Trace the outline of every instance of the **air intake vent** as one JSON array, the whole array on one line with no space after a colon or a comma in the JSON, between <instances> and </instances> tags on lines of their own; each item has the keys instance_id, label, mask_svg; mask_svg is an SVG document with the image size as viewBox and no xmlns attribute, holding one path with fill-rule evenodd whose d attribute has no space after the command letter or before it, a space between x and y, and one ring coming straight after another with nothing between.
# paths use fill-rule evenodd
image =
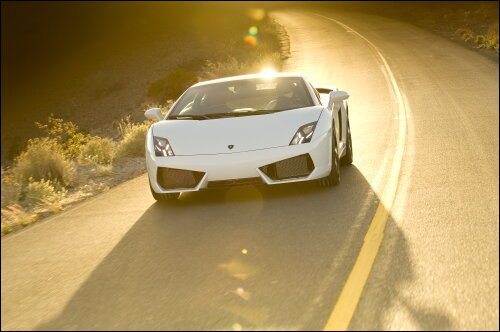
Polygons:
<instances>
[{"instance_id":1,"label":"air intake vent","mask_svg":"<svg viewBox=\"0 0 500 332\"><path fill-rule=\"evenodd\" d=\"M299 156L279 161L278 162L260 167L260 170L273 180L283 180L292 178L296 178L307 177L314 169L314 164L309 154L305 154Z\"/></svg>"},{"instance_id":2,"label":"air intake vent","mask_svg":"<svg viewBox=\"0 0 500 332\"><path fill-rule=\"evenodd\" d=\"M209 181L207 185L207 188L227 188L235 186L252 185L262 184L263 182L261 178L262 177L257 177L253 178L248 178L229 180L213 181Z\"/></svg>"},{"instance_id":3,"label":"air intake vent","mask_svg":"<svg viewBox=\"0 0 500 332\"><path fill-rule=\"evenodd\" d=\"M158 167L157 174L157 179L158 183L163 189L167 190L172 189L176 189L195 188L199 183L203 177L205 173L195 171L178 169L170 168Z\"/></svg>"}]
</instances>

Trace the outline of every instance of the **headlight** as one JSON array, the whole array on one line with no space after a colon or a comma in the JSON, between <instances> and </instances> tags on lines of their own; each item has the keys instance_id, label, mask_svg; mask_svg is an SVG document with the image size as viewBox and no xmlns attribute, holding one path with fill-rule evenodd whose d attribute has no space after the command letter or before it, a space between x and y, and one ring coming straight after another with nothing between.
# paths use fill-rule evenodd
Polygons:
<instances>
[{"instance_id":1,"label":"headlight","mask_svg":"<svg viewBox=\"0 0 500 332\"><path fill-rule=\"evenodd\" d=\"M153 142L154 146L155 156L174 156L174 153L170 145L169 141L165 138L153 136Z\"/></svg>"},{"instance_id":2,"label":"headlight","mask_svg":"<svg viewBox=\"0 0 500 332\"><path fill-rule=\"evenodd\" d=\"M296 145L310 142L314 132L315 127L317 123L318 122L313 122L300 127L292 139L290 143L290 145Z\"/></svg>"}]
</instances>

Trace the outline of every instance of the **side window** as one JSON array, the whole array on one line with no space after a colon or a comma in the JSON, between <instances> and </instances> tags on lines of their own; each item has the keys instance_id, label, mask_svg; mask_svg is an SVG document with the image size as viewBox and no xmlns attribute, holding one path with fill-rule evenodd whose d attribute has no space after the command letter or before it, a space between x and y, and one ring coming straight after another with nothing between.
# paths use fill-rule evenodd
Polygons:
<instances>
[{"instance_id":1,"label":"side window","mask_svg":"<svg viewBox=\"0 0 500 332\"><path fill-rule=\"evenodd\" d=\"M320 96L318 92L310 82L308 82L308 83L314 92L320 105L322 105Z\"/></svg>"}]
</instances>

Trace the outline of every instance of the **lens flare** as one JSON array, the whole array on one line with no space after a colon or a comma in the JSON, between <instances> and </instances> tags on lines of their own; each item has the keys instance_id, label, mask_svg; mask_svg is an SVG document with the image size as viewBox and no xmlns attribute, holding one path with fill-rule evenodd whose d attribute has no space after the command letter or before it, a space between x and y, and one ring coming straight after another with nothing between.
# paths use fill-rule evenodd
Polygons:
<instances>
[{"instance_id":1,"label":"lens flare","mask_svg":"<svg viewBox=\"0 0 500 332\"><path fill-rule=\"evenodd\" d=\"M252 19L258 21L262 20L266 15L266 13L264 9L260 8L251 8L247 10L247 15Z\"/></svg>"},{"instance_id":2,"label":"lens flare","mask_svg":"<svg viewBox=\"0 0 500 332\"><path fill-rule=\"evenodd\" d=\"M235 331L242 331L242 325L241 325L237 323L236 323L232 325L232 329Z\"/></svg>"},{"instance_id":3,"label":"lens flare","mask_svg":"<svg viewBox=\"0 0 500 332\"><path fill-rule=\"evenodd\" d=\"M246 35L244 39L245 44L252 46L256 46L258 41L256 37L251 35Z\"/></svg>"},{"instance_id":4,"label":"lens flare","mask_svg":"<svg viewBox=\"0 0 500 332\"><path fill-rule=\"evenodd\" d=\"M256 36L258 32L258 28L255 26L251 26L253 27L250 27L248 32L249 32L250 35Z\"/></svg>"}]
</instances>

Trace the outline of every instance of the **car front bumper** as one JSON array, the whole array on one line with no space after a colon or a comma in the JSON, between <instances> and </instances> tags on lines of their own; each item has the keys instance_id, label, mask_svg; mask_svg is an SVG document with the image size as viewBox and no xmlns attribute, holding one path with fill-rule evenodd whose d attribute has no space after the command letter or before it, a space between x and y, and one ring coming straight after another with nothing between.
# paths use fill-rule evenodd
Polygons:
<instances>
[{"instance_id":1,"label":"car front bumper","mask_svg":"<svg viewBox=\"0 0 500 332\"><path fill-rule=\"evenodd\" d=\"M146 161L150 182L154 191L158 193L165 193L197 191L209 187L209 182L224 181L239 183L241 179L244 184L246 179L260 178L263 183L270 185L277 184L312 180L324 177L330 173L331 165L331 136L328 132L309 143L297 145L263 149L253 151L208 155L158 157L147 148L146 155ZM314 165L314 169L308 175L283 179L274 179L263 171L261 167L302 155L309 155ZM160 185L158 177L158 168L165 168L200 172L200 179L191 187L165 188Z\"/></svg>"}]
</instances>

